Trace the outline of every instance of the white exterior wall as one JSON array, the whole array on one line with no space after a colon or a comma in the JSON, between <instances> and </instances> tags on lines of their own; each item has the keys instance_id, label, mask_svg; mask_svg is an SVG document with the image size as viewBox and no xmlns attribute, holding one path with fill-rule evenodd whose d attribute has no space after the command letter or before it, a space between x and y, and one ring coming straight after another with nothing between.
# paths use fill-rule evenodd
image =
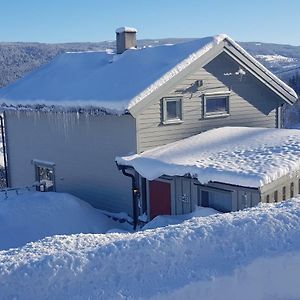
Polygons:
<instances>
[{"instance_id":1,"label":"white exterior wall","mask_svg":"<svg viewBox=\"0 0 300 300\"><path fill-rule=\"evenodd\" d=\"M36 159L55 162L56 191L61 192L68 192L90 202L93 206L110 211L125 211L131 214L131 180L123 175L117 168L114 161L115 156L128 154L136 152L136 137L135 120L131 115L117 116L90 116L81 114L65 113L67 114L34 112L6 112L6 122L8 157L10 184L13 187L32 185L35 180L34 166L31 160Z\"/></svg>"}]
</instances>

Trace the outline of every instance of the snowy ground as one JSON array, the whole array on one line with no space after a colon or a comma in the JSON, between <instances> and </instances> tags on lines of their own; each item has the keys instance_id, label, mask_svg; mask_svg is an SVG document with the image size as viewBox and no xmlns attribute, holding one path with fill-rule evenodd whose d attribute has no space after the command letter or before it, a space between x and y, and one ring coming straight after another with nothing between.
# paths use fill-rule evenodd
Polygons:
<instances>
[{"instance_id":1,"label":"snowy ground","mask_svg":"<svg viewBox=\"0 0 300 300\"><path fill-rule=\"evenodd\" d=\"M68 194L56 193L41 193L24 190L18 191L19 195L14 191L9 192L7 196L5 193L0 193L0 250L24 246L26 243L36 241L49 236L66 234L65 235L81 233L105 233L108 231L118 231L132 228L129 224L116 222L99 211L90 206L88 203Z\"/></svg>"},{"instance_id":2,"label":"snowy ground","mask_svg":"<svg viewBox=\"0 0 300 300\"><path fill-rule=\"evenodd\" d=\"M264 205L236 213L216 214L205 217L195 217L187 220L180 224L132 233L54 235L18 248L0 252L0 299L157 299L287 299L299 299L300 291L299 281L300 269L300 198L278 204ZM90 217L96 217L96 212L92 213L91 208L76 202L70 205L63 204L63 210L74 206L84 210L83 215L75 214L67 218L68 214L63 215L68 219L68 228L71 221L77 224L82 221L86 223ZM29 209L19 216L24 219L24 213L33 222L32 216L38 212ZM62 221L61 213L56 219L51 219L53 223ZM64 202L65 195L58 195L58 202ZM103 216L98 215L100 222L107 226L107 220L103 222ZM47 214L58 213L56 209L50 209ZM1 232L0 237L7 235L11 232ZM43 217L48 215L42 210ZM7 199L0 203L8 203ZM4 218L2 213L0 220Z\"/></svg>"}]
</instances>

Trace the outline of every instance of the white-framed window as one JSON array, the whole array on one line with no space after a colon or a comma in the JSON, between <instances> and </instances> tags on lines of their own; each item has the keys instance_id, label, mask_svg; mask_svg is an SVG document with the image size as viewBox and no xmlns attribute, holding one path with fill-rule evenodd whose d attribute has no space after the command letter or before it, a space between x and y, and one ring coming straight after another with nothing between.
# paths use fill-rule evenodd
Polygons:
<instances>
[{"instance_id":1,"label":"white-framed window","mask_svg":"<svg viewBox=\"0 0 300 300\"><path fill-rule=\"evenodd\" d=\"M35 179L38 184L40 189L43 189L43 191L55 191L55 165L54 163L38 160L34 160L31 162L33 162L35 170Z\"/></svg>"},{"instance_id":2,"label":"white-framed window","mask_svg":"<svg viewBox=\"0 0 300 300\"><path fill-rule=\"evenodd\" d=\"M163 124L168 124L181 123L182 121L182 98L178 97L169 97L167 98L163 98L162 106L163 110L163 112L162 116L163 120L162 119Z\"/></svg>"},{"instance_id":3,"label":"white-framed window","mask_svg":"<svg viewBox=\"0 0 300 300\"><path fill-rule=\"evenodd\" d=\"M204 118L217 117L224 117L229 116L230 112L229 101L229 93L220 93L216 94L206 94L204 95L203 108L203 114Z\"/></svg>"}]
</instances>

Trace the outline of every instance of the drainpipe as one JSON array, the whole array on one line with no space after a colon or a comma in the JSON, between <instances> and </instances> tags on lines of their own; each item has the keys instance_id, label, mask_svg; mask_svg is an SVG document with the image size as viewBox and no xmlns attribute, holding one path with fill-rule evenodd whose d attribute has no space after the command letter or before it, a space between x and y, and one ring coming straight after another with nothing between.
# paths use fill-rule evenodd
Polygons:
<instances>
[{"instance_id":1,"label":"drainpipe","mask_svg":"<svg viewBox=\"0 0 300 300\"><path fill-rule=\"evenodd\" d=\"M4 131L4 122L3 117L4 116L0 115L0 121L1 133L3 149L4 165L5 173L6 187L8 187L8 173L7 164L6 147Z\"/></svg>"},{"instance_id":2,"label":"drainpipe","mask_svg":"<svg viewBox=\"0 0 300 300\"><path fill-rule=\"evenodd\" d=\"M131 178L132 182L132 197L133 215L133 227L135 231L138 223L138 214L137 205L138 199L140 195L139 190L136 183L136 179L134 175L130 173L126 172L127 167L125 166L119 165L117 164L118 169L122 171L123 175L124 175Z\"/></svg>"}]
</instances>

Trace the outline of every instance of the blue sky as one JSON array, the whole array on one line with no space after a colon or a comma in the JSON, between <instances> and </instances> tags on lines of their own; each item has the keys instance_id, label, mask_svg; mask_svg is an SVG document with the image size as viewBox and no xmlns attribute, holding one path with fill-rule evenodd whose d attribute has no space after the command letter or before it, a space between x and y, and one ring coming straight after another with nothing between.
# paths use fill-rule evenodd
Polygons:
<instances>
[{"instance_id":1,"label":"blue sky","mask_svg":"<svg viewBox=\"0 0 300 300\"><path fill-rule=\"evenodd\" d=\"M201 37L225 32L238 41L259 41L300 45L300 35L298 31L300 27L300 0L162 0L56 0L0 0L0 41L27 41L48 42L101 41L114 39L114 29L124 25L138 28L138 38L189 37Z\"/></svg>"}]
</instances>

